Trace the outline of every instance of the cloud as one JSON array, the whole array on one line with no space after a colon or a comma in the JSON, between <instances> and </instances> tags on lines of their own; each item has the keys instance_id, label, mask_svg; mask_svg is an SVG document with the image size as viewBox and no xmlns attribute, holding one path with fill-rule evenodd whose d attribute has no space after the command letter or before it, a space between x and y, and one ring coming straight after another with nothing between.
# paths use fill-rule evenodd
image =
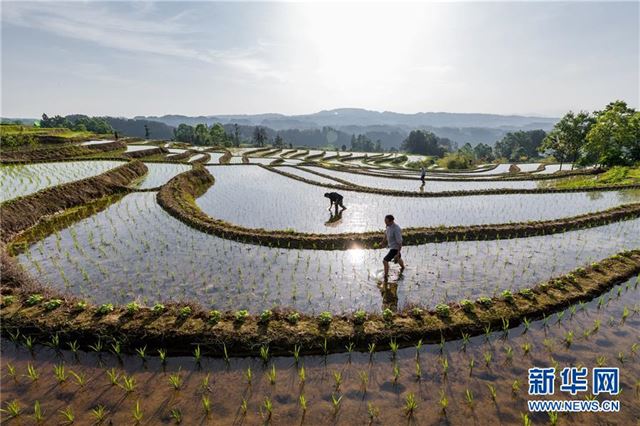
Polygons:
<instances>
[{"instance_id":1,"label":"cloud","mask_svg":"<svg viewBox=\"0 0 640 426\"><path fill-rule=\"evenodd\" d=\"M131 52L160 55L203 62L228 67L233 71L247 74L253 77L283 80L283 74L272 68L268 61L262 59L268 45L262 42L258 43L256 47L227 49L199 48L203 44L202 35L185 23L185 18L194 15L193 11L186 9L176 14L159 18L154 2L117 3L110 5L99 3L79 3L28 2L24 3L13 2L3 4L2 19L3 25L12 24L27 28L44 31L60 36L94 44L108 48ZM128 9L116 11L114 7Z\"/></svg>"}]
</instances>

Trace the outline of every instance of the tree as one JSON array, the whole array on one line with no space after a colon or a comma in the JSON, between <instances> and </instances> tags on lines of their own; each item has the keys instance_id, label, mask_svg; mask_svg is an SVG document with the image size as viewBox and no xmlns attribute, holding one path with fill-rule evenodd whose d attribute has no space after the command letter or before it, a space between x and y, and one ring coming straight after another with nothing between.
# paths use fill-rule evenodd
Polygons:
<instances>
[{"instance_id":1,"label":"tree","mask_svg":"<svg viewBox=\"0 0 640 426\"><path fill-rule=\"evenodd\" d=\"M234 146L239 147L240 145L240 136L239 125L236 123L234 123L233 126L233 136Z\"/></svg>"},{"instance_id":2,"label":"tree","mask_svg":"<svg viewBox=\"0 0 640 426\"><path fill-rule=\"evenodd\" d=\"M225 129L221 123L214 123L209 130L209 140L212 145L219 146L224 146L226 142L227 137L226 136Z\"/></svg>"},{"instance_id":3,"label":"tree","mask_svg":"<svg viewBox=\"0 0 640 426\"><path fill-rule=\"evenodd\" d=\"M566 161L570 161L573 165L577 161L586 142L586 137L594 122L594 118L587 112L582 111L577 114L570 111L559 121L545 138L539 148L540 152L550 152L561 164Z\"/></svg>"},{"instance_id":4,"label":"tree","mask_svg":"<svg viewBox=\"0 0 640 426\"><path fill-rule=\"evenodd\" d=\"M254 128L253 137L253 141L255 145L259 147L263 147L267 141L268 139L267 133L265 128L258 126Z\"/></svg>"},{"instance_id":5,"label":"tree","mask_svg":"<svg viewBox=\"0 0 640 426\"><path fill-rule=\"evenodd\" d=\"M285 145L284 142L283 138L278 134L277 134L274 141L273 146L277 148L281 148Z\"/></svg>"},{"instance_id":6,"label":"tree","mask_svg":"<svg viewBox=\"0 0 640 426\"><path fill-rule=\"evenodd\" d=\"M145 139L149 139L150 135L150 130L147 124L144 124L145 135Z\"/></svg>"},{"instance_id":7,"label":"tree","mask_svg":"<svg viewBox=\"0 0 640 426\"><path fill-rule=\"evenodd\" d=\"M595 112L595 121L587 133L585 146L586 156L597 163L604 166L631 165L640 160L640 112L628 107L624 101L616 101L607 105L604 110Z\"/></svg>"},{"instance_id":8,"label":"tree","mask_svg":"<svg viewBox=\"0 0 640 426\"><path fill-rule=\"evenodd\" d=\"M206 124L201 123L196 125L193 136L193 145L208 145L210 141L209 130Z\"/></svg>"},{"instance_id":9,"label":"tree","mask_svg":"<svg viewBox=\"0 0 640 426\"><path fill-rule=\"evenodd\" d=\"M496 142L494 150L495 156L505 158L511 161L519 161L539 156L538 155L539 148L547 133L542 130L533 130L529 131L522 131L510 132L505 135L502 140Z\"/></svg>"},{"instance_id":10,"label":"tree","mask_svg":"<svg viewBox=\"0 0 640 426\"><path fill-rule=\"evenodd\" d=\"M193 143L194 137L194 129L192 126L185 124L180 124L174 131L174 137L176 141L184 142L189 143Z\"/></svg>"},{"instance_id":11,"label":"tree","mask_svg":"<svg viewBox=\"0 0 640 426\"><path fill-rule=\"evenodd\" d=\"M346 151L347 149L347 147L344 143L341 148L342 151Z\"/></svg>"},{"instance_id":12,"label":"tree","mask_svg":"<svg viewBox=\"0 0 640 426\"><path fill-rule=\"evenodd\" d=\"M429 131L417 130L413 130L402 143L400 149L412 154L417 154L441 157L444 155L445 149L439 144L440 140L436 135Z\"/></svg>"},{"instance_id":13,"label":"tree","mask_svg":"<svg viewBox=\"0 0 640 426\"><path fill-rule=\"evenodd\" d=\"M473 152L476 159L484 161L493 161L494 159L492 147L486 144L480 143L473 148Z\"/></svg>"}]
</instances>

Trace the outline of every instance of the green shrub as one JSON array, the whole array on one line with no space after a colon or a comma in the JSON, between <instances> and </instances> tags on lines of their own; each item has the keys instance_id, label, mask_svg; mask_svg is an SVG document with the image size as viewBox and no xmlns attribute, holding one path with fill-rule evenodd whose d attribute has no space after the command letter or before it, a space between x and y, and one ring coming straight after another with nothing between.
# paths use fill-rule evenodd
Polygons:
<instances>
[{"instance_id":1,"label":"green shrub","mask_svg":"<svg viewBox=\"0 0 640 426\"><path fill-rule=\"evenodd\" d=\"M294 324L294 325L298 323L300 319L300 314L297 312L291 312L287 317L287 321L292 324Z\"/></svg>"},{"instance_id":2,"label":"green shrub","mask_svg":"<svg viewBox=\"0 0 640 426\"><path fill-rule=\"evenodd\" d=\"M191 315L192 314L192 310L190 306L184 306L178 310L178 316L181 318L185 318Z\"/></svg>"},{"instance_id":3,"label":"green shrub","mask_svg":"<svg viewBox=\"0 0 640 426\"><path fill-rule=\"evenodd\" d=\"M211 310L209 313L209 322L214 325L218 323L221 320L222 316L221 312L217 310Z\"/></svg>"},{"instance_id":4,"label":"green shrub","mask_svg":"<svg viewBox=\"0 0 640 426\"><path fill-rule=\"evenodd\" d=\"M126 305L126 309L128 314L133 314L139 311L140 309L140 305L136 302L131 302Z\"/></svg>"},{"instance_id":5,"label":"green shrub","mask_svg":"<svg viewBox=\"0 0 640 426\"><path fill-rule=\"evenodd\" d=\"M63 302L62 301L61 299L52 299L46 302L45 302L43 306L44 306L45 310L50 311L54 310L61 306Z\"/></svg>"},{"instance_id":6,"label":"green shrub","mask_svg":"<svg viewBox=\"0 0 640 426\"><path fill-rule=\"evenodd\" d=\"M464 311L470 313L468 312L472 312L474 310L474 306L473 302L467 299L463 299L460 303L461 306Z\"/></svg>"},{"instance_id":7,"label":"green shrub","mask_svg":"<svg viewBox=\"0 0 640 426\"><path fill-rule=\"evenodd\" d=\"M480 297L477 300L478 303L486 308L490 307L493 303L492 299L488 297L484 296Z\"/></svg>"},{"instance_id":8,"label":"green shrub","mask_svg":"<svg viewBox=\"0 0 640 426\"><path fill-rule=\"evenodd\" d=\"M74 306L74 310L79 311L84 311L87 307L88 306L87 302L83 301L78 301Z\"/></svg>"},{"instance_id":9,"label":"green shrub","mask_svg":"<svg viewBox=\"0 0 640 426\"><path fill-rule=\"evenodd\" d=\"M14 303L15 299L15 296L11 295L6 295L8 296L3 296L2 299L1 305L4 306L8 306Z\"/></svg>"},{"instance_id":10,"label":"green shrub","mask_svg":"<svg viewBox=\"0 0 640 426\"><path fill-rule=\"evenodd\" d=\"M519 291L519 293L524 297L530 300L535 298L535 294L534 293L531 289L526 288Z\"/></svg>"},{"instance_id":11,"label":"green shrub","mask_svg":"<svg viewBox=\"0 0 640 426\"><path fill-rule=\"evenodd\" d=\"M383 319L388 322L392 321L394 317L394 312L388 308L385 308L382 314Z\"/></svg>"},{"instance_id":12,"label":"green shrub","mask_svg":"<svg viewBox=\"0 0 640 426\"><path fill-rule=\"evenodd\" d=\"M363 324L366 320L367 316L365 311L363 310L357 310L353 315L353 320L355 324Z\"/></svg>"},{"instance_id":13,"label":"green shrub","mask_svg":"<svg viewBox=\"0 0 640 426\"><path fill-rule=\"evenodd\" d=\"M332 315L330 312L324 311L318 316L318 320L321 325L325 326L330 324L332 320Z\"/></svg>"},{"instance_id":14,"label":"green shrub","mask_svg":"<svg viewBox=\"0 0 640 426\"><path fill-rule=\"evenodd\" d=\"M26 305L29 306L33 306L38 304L45 298L40 294L31 294L26 301Z\"/></svg>"},{"instance_id":15,"label":"green shrub","mask_svg":"<svg viewBox=\"0 0 640 426\"><path fill-rule=\"evenodd\" d=\"M435 310L436 308L436 313L441 317L446 318L450 316L450 308L448 305L444 304L437 304Z\"/></svg>"},{"instance_id":16,"label":"green shrub","mask_svg":"<svg viewBox=\"0 0 640 426\"><path fill-rule=\"evenodd\" d=\"M114 305L110 303L106 303L108 304L102 304L102 305L98 307L97 312L98 314L103 315L114 311Z\"/></svg>"},{"instance_id":17,"label":"green shrub","mask_svg":"<svg viewBox=\"0 0 640 426\"><path fill-rule=\"evenodd\" d=\"M166 309L165 305L160 303L156 303L152 308L152 312L156 314L160 314L164 312Z\"/></svg>"},{"instance_id":18,"label":"green shrub","mask_svg":"<svg viewBox=\"0 0 640 426\"><path fill-rule=\"evenodd\" d=\"M244 323L247 318L248 318L249 314L250 313L246 310L239 310L235 312L235 321L240 324Z\"/></svg>"},{"instance_id":19,"label":"green shrub","mask_svg":"<svg viewBox=\"0 0 640 426\"><path fill-rule=\"evenodd\" d=\"M512 292L509 290L504 290L501 294L503 299L508 302L511 303L515 300L514 299Z\"/></svg>"},{"instance_id":20,"label":"green shrub","mask_svg":"<svg viewBox=\"0 0 640 426\"><path fill-rule=\"evenodd\" d=\"M272 311L270 310L265 310L261 313L260 318L260 322L262 323L266 323L270 321L273 315Z\"/></svg>"},{"instance_id":21,"label":"green shrub","mask_svg":"<svg viewBox=\"0 0 640 426\"><path fill-rule=\"evenodd\" d=\"M423 309L422 309L418 307L414 307L411 311L411 314L414 318L418 319L422 319L424 313Z\"/></svg>"}]
</instances>

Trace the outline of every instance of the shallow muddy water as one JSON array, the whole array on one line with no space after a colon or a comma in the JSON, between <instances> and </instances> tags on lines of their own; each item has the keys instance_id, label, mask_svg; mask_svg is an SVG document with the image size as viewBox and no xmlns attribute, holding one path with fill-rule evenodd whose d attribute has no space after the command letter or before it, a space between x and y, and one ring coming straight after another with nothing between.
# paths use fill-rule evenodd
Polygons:
<instances>
[{"instance_id":1,"label":"shallow muddy water","mask_svg":"<svg viewBox=\"0 0 640 426\"><path fill-rule=\"evenodd\" d=\"M402 254L408 268L399 280L397 266L392 264L390 293L381 287L383 250L356 249L344 251L281 249L238 243L199 232L174 219L157 205L154 193L133 193L110 207L36 243L17 259L32 273L53 286L99 303L124 303L137 300L149 305L159 301L195 300L207 307L225 310L248 309L255 313L267 307L288 306L311 314L322 311L349 312L360 308L378 312L383 307L400 308L412 303L432 307L437 303L497 294L505 289L518 290L627 249L640 247L640 219L615 223L606 226L546 236L493 241L445 242L404 247Z\"/></svg>"},{"instance_id":2,"label":"shallow muddy water","mask_svg":"<svg viewBox=\"0 0 640 426\"><path fill-rule=\"evenodd\" d=\"M373 354L356 352L321 356L304 356L305 347L298 361L291 357L268 358L265 364L260 358L232 358L228 361L204 357L198 366L193 357L169 357L164 367L156 354L147 353L145 363L139 357L126 355L120 360L110 353L97 354L84 347L74 355L63 342L63 350L58 352L37 343L32 352L7 340L2 339L2 402L17 401L24 414L12 421L3 413L3 425L32 424L33 405L38 401L44 413L44 424L58 424L62 418L59 412L70 407L79 425L93 422L91 410L100 404L106 407L107 420L117 425L133 423L132 412L138 401L144 425L171 424L171 410L179 410L185 424L258 425L270 420L273 425L345 425L446 424L457 425L522 424L521 413L527 413L527 399L584 400L591 392L582 392L575 396L559 390L560 380L557 372L554 396L528 397L528 368L556 366L556 370L581 365L590 369L599 365L619 368L621 392L618 396L599 395L598 400L620 400L621 410L617 413L559 414L559 424L605 424L634 425L640 416L639 392L640 362L638 330L640 326L640 290L635 277L603 295L601 305L596 301L573 307L544 321L533 321L528 332L521 326L505 332L494 332L468 339L401 349L395 355L388 351L373 350ZM405 402L410 393L414 395L417 406L411 418L406 415ZM534 425L548 424L550 418L544 413L528 413ZM128 394L123 388L123 376L135 379L135 388ZM57 382L53 366L64 367L65 382ZM211 415L207 418L203 407L203 397L211 403ZM27 376L30 365L38 376L35 381ZM118 375L115 386L108 377L109 370ZM299 401L302 394L308 407L304 414ZM270 416L263 406L267 398L272 406ZM177 391L170 383L171 376L180 383ZM85 380L82 387L71 371ZM445 399L449 403L443 412L441 402ZM336 410L331 398L340 401ZM624 309L630 314L623 321Z\"/></svg>"},{"instance_id":3,"label":"shallow muddy water","mask_svg":"<svg viewBox=\"0 0 640 426\"><path fill-rule=\"evenodd\" d=\"M21 196L28 195L49 187L98 175L125 163L121 161L69 161L65 162L55 162L13 165L0 165L0 202Z\"/></svg>"},{"instance_id":4,"label":"shallow muddy water","mask_svg":"<svg viewBox=\"0 0 640 426\"><path fill-rule=\"evenodd\" d=\"M494 224L558 219L603 210L623 204L640 201L640 190L579 193L540 194L520 194L426 198L398 197L341 190L347 209L329 226L325 225L330 220L329 201L323 196L327 189L288 178L263 168L247 166L240 169L236 167L208 167L216 180L214 185L204 194L196 200L197 205L211 217L245 227L278 230L292 229L299 232L336 233L374 231L384 229L383 217L392 213L401 227L425 227Z\"/></svg>"}]
</instances>

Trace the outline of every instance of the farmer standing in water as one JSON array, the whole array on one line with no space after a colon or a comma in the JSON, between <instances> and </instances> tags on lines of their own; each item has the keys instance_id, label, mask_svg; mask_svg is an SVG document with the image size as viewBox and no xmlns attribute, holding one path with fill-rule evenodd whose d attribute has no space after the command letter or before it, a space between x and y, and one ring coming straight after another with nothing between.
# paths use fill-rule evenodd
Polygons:
<instances>
[{"instance_id":1,"label":"farmer standing in water","mask_svg":"<svg viewBox=\"0 0 640 426\"><path fill-rule=\"evenodd\" d=\"M384 221L385 219L386 228L384 237L382 241L382 245L388 244L389 252L383 259L384 271L384 282L388 282L389 266L389 261L392 260L400 265L400 275L404 271L405 267L404 263L401 257L402 239L402 232L400 226L395 223L393 215L386 215Z\"/></svg>"},{"instance_id":2,"label":"farmer standing in water","mask_svg":"<svg viewBox=\"0 0 640 426\"><path fill-rule=\"evenodd\" d=\"M346 208L343 204L343 197L341 194L334 192L330 192L332 193L325 193L324 196L325 197L330 199L330 206L328 210L330 210L335 204L335 210L337 215L338 209L339 206L343 210L347 209Z\"/></svg>"},{"instance_id":3,"label":"farmer standing in water","mask_svg":"<svg viewBox=\"0 0 640 426\"><path fill-rule=\"evenodd\" d=\"M421 173L420 178L422 182L423 186L425 183L426 171L424 167L425 166L421 167Z\"/></svg>"}]
</instances>

